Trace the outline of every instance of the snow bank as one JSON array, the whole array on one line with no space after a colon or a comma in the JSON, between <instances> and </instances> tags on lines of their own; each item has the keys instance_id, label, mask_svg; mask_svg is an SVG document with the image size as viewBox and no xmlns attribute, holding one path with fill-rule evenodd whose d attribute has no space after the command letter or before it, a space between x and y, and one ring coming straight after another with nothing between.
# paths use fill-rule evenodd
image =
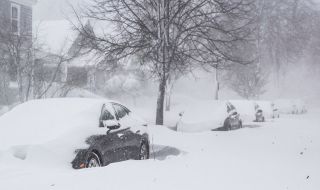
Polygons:
<instances>
[{"instance_id":1,"label":"snow bank","mask_svg":"<svg viewBox=\"0 0 320 190\"><path fill-rule=\"evenodd\" d=\"M0 116L9 111L9 107L7 106L0 106Z\"/></svg>"},{"instance_id":2,"label":"snow bank","mask_svg":"<svg viewBox=\"0 0 320 190\"><path fill-rule=\"evenodd\" d=\"M128 189L151 190L175 189L192 190L198 189L205 190L219 189L230 190L281 190L285 189L296 190L318 190L320 186L320 167L319 162L320 158L319 117L320 109L305 115L287 115L274 122L260 123L261 127L251 128L245 128L240 130L225 132L217 132L187 133L175 132L162 126L153 126L149 127L152 141L152 156L150 160L139 161L133 160L111 164L106 167L80 170L49 168L34 162L32 166L16 159L0 154L0 189L11 190L19 190L23 189L42 190L53 189L66 190L75 189L79 190L96 189L103 189L107 188L111 190Z\"/></svg>"}]
</instances>

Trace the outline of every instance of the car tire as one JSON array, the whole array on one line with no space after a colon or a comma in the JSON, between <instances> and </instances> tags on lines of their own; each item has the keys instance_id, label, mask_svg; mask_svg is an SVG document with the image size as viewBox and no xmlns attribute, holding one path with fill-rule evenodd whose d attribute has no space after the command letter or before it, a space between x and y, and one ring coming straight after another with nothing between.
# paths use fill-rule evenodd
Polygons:
<instances>
[{"instance_id":1,"label":"car tire","mask_svg":"<svg viewBox=\"0 0 320 190\"><path fill-rule=\"evenodd\" d=\"M102 166L101 161L99 157L95 152L91 152L87 160L86 167L87 168L100 167Z\"/></svg>"},{"instance_id":2,"label":"car tire","mask_svg":"<svg viewBox=\"0 0 320 190\"><path fill-rule=\"evenodd\" d=\"M139 155L139 160L144 160L149 159L149 147L147 143L143 141L140 146Z\"/></svg>"}]
</instances>

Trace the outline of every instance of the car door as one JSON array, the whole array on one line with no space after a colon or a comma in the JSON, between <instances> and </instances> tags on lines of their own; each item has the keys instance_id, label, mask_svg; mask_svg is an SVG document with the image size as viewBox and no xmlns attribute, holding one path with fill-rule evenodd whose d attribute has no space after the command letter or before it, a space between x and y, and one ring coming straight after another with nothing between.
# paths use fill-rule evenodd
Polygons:
<instances>
[{"instance_id":1,"label":"car door","mask_svg":"<svg viewBox=\"0 0 320 190\"><path fill-rule=\"evenodd\" d=\"M106 126L103 126L103 121L112 120L116 120L116 116L114 110L112 106L107 104L104 104L101 115L100 120L100 125L101 127L105 127L107 129L106 132L105 138L102 140L100 145L104 159L105 160L109 162L116 162L121 161L126 159L125 152L125 146L122 133L123 133L124 129L121 125L119 129L113 130L108 130Z\"/></svg>"},{"instance_id":2,"label":"car door","mask_svg":"<svg viewBox=\"0 0 320 190\"><path fill-rule=\"evenodd\" d=\"M140 147L141 135L140 136L141 131L136 127L136 123L130 116L130 110L122 105L117 103L113 103L113 105L117 119L118 119L120 124L124 127L124 130L121 132L123 143L125 146L125 155L126 159L131 159L136 157L139 152Z\"/></svg>"}]
</instances>

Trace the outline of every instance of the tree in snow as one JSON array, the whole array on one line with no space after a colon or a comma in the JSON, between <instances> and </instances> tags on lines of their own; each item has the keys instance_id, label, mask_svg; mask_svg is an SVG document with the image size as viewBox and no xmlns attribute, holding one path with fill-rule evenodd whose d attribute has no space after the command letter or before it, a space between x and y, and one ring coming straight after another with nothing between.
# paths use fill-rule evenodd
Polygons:
<instances>
[{"instance_id":1,"label":"tree in snow","mask_svg":"<svg viewBox=\"0 0 320 190\"><path fill-rule=\"evenodd\" d=\"M163 124L163 116L165 96L167 87L167 83L170 77L171 73L183 73L190 69L193 65L198 64L204 65L209 64L213 65L224 60L232 61L239 60L228 53L232 43L244 41L250 31L247 27L252 21L245 16L252 10L252 1L248 0L181 0L177 1L163 0L137 0L133 1L125 0L92 0L83 8L81 13L76 14L80 22L80 27L77 28L81 33L91 40L92 47L102 53L105 57L120 60L128 56L135 55L140 58L140 64L145 67L159 83L159 90L157 102L156 119L156 124ZM93 35L84 28L83 18L94 20L99 22L98 26L107 25L109 32L98 32Z\"/></svg>"},{"instance_id":2,"label":"tree in snow","mask_svg":"<svg viewBox=\"0 0 320 190\"><path fill-rule=\"evenodd\" d=\"M242 97L246 99L258 99L260 95L261 95L265 92L264 88L268 81L268 76L266 72L262 70L262 69L258 64L254 63L255 64L241 65L235 65L229 70L226 73L224 81L225 81L226 85L237 93Z\"/></svg>"},{"instance_id":3,"label":"tree in snow","mask_svg":"<svg viewBox=\"0 0 320 190\"><path fill-rule=\"evenodd\" d=\"M316 17L315 1L311 0L266 0L256 0L256 16L257 20L256 29L257 53L261 63L273 67L277 86L280 87L281 78L285 73L287 65L291 63L297 62L297 60L304 56L305 52L310 41L311 35L310 28L312 28L310 25Z\"/></svg>"}]
</instances>

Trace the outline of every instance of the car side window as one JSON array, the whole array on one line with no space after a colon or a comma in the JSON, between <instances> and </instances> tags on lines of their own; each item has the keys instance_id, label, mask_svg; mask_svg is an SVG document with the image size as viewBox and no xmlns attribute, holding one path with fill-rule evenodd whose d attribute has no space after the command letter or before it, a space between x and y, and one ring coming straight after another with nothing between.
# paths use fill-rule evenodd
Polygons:
<instances>
[{"instance_id":1,"label":"car side window","mask_svg":"<svg viewBox=\"0 0 320 190\"><path fill-rule=\"evenodd\" d=\"M131 112L126 108L125 107L118 104L113 104L113 108L114 107L117 118L120 119L126 116Z\"/></svg>"},{"instance_id":2,"label":"car side window","mask_svg":"<svg viewBox=\"0 0 320 190\"><path fill-rule=\"evenodd\" d=\"M115 118L114 117L109 111L105 109L102 114L102 120L114 120Z\"/></svg>"}]
</instances>

